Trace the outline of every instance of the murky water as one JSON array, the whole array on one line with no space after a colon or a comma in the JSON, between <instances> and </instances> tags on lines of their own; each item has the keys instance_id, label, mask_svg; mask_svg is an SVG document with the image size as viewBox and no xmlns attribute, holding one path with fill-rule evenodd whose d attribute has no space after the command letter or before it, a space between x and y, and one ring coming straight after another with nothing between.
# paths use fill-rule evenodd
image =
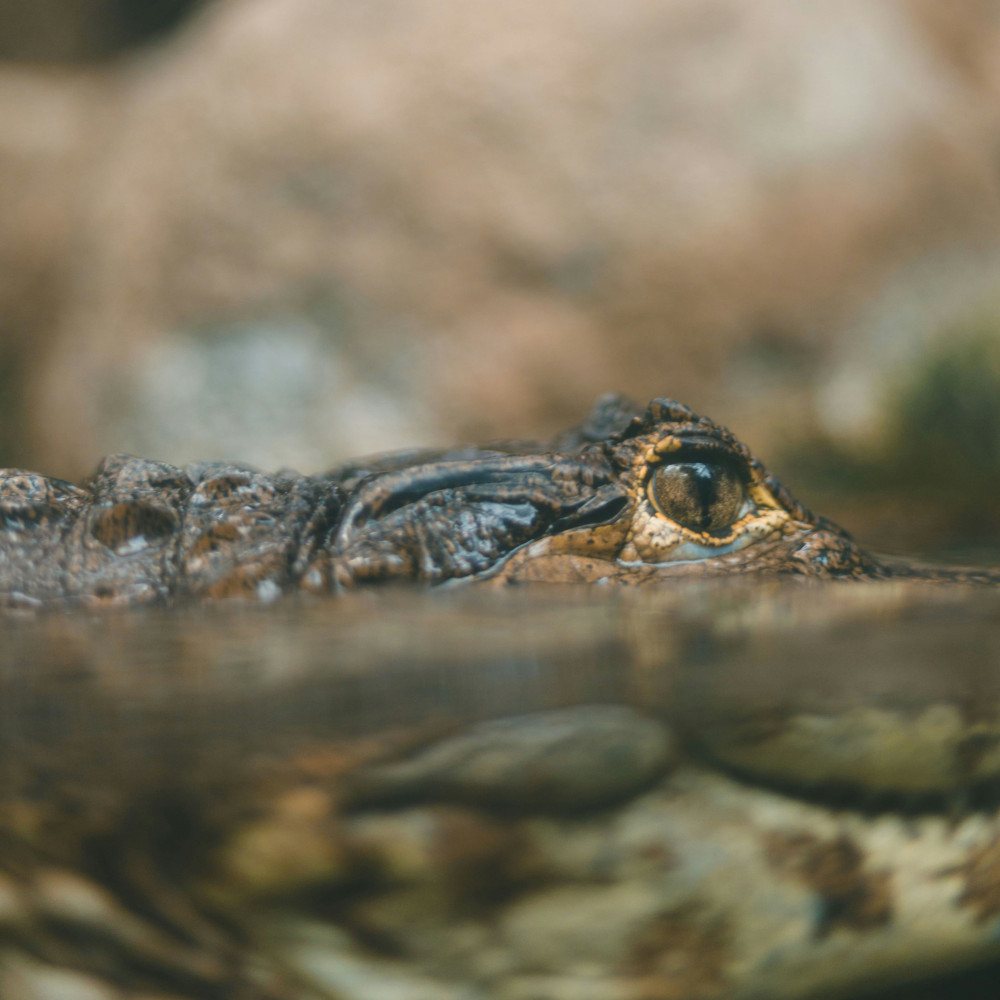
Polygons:
<instances>
[{"instance_id":1,"label":"murky water","mask_svg":"<svg viewBox=\"0 0 1000 1000\"><path fill-rule=\"evenodd\" d=\"M929 585L787 585L757 583L648 590L561 589L362 594L341 600L5 619L0 624L0 904L0 986L39 996L50 968L69 970L65 996L130 997L156 990L178 997L453 997L514 1000L843 995L974 966L1000 953L1000 818L1000 593ZM84 884L94 895L88 917L67 902ZM987 996L966 978L965 996Z\"/></svg>"}]
</instances>

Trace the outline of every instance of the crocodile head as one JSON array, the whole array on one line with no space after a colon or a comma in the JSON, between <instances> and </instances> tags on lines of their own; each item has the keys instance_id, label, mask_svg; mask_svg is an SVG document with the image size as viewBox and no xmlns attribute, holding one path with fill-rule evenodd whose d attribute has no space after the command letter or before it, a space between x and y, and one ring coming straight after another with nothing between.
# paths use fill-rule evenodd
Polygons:
<instances>
[{"instance_id":1,"label":"crocodile head","mask_svg":"<svg viewBox=\"0 0 1000 1000\"><path fill-rule=\"evenodd\" d=\"M333 475L354 492L330 551L333 586L396 578L421 579L432 583L479 576L500 583L528 581L646 583L688 576L746 573L791 574L832 578L873 579L896 572L861 550L844 531L800 505L729 430L673 401L657 398L643 411L619 396L603 397L583 425L557 439L548 450L527 446L506 446L400 459L378 468L351 467Z\"/></svg>"},{"instance_id":2,"label":"crocodile head","mask_svg":"<svg viewBox=\"0 0 1000 1000\"><path fill-rule=\"evenodd\" d=\"M512 443L442 452L396 454L344 466L320 478L284 471L271 476L240 466L204 462L180 469L158 462L115 455L104 461L91 481L81 487L17 470L0 471L0 606L33 607L46 604L120 605L240 596L268 599L298 588L320 592L391 582L443 583L460 581L646 584L686 577L764 573L838 579L912 578L1000 584L1000 571L933 569L879 560L860 549L843 530L800 505L728 430L673 401L657 399L643 411L619 396L604 397L584 423L546 446Z\"/></svg>"}]
</instances>

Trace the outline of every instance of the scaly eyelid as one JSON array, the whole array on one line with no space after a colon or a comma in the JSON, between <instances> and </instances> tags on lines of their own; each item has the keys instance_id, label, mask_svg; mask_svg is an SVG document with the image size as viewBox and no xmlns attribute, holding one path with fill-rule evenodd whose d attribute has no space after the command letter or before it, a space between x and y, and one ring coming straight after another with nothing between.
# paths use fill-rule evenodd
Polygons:
<instances>
[{"instance_id":1,"label":"scaly eyelid","mask_svg":"<svg viewBox=\"0 0 1000 1000\"><path fill-rule=\"evenodd\" d=\"M662 439L646 451L644 457L647 467L643 476L647 482L659 467L680 463L703 463L709 465L720 465L735 471L743 483L748 486L754 482L756 478L744 455L724 442L702 437L694 439L679 436Z\"/></svg>"},{"instance_id":2,"label":"scaly eyelid","mask_svg":"<svg viewBox=\"0 0 1000 1000\"><path fill-rule=\"evenodd\" d=\"M732 547L745 535L748 540L753 540L753 535L745 531L753 522L755 516L758 512L758 507L751 498L746 496L737 516L724 534L713 535L706 532L695 531L680 524L653 505L658 515L669 521L687 539L680 548L690 547L700 549L703 556L720 555L727 551L733 551Z\"/></svg>"}]
</instances>

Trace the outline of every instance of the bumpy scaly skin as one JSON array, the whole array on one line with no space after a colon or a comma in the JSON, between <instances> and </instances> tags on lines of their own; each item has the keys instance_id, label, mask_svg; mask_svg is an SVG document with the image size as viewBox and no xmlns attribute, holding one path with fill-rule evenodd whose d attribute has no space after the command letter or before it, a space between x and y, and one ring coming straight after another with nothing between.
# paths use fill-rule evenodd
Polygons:
<instances>
[{"instance_id":1,"label":"bumpy scaly skin","mask_svg":"<svg viewBox=\"0 0 1000 1000\"><path fill-rule=\"evenodd\" d=\"M852 579L906 578L999 583L1000 572L927 569L880 562L856 546L844 531L800 505L728 430L670 400L654 400L644 412L617 396L601 399L586 422L545 448L519 444L388 456L312 478L288 471L270 475L235 465L205 462L181 469L159 462L120 456L107 458L83 488L16 469L0 473L0 601L9 605L58 603L131 604L239 596L267 599L295 589L322 592L397 580L436 584L451 580L650 583L682 576L761 573ZM750 505L727 533L715 536L682 527L655 508L646 493L651 473L681 447L723 455L739 469Z\"/></svg>"}]
</instances>

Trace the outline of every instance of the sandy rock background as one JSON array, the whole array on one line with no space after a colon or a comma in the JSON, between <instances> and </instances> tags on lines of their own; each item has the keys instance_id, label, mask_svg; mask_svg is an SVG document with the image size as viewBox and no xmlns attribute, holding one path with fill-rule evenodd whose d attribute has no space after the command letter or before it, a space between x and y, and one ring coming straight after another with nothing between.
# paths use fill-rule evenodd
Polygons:
<instances>
[{"instance_id":1,"label":"sandy rock background","mask_svg":"<svg viewBox=\"0 0 1000 1000\"><path fill-rule=\"evenodd\" d=\"M176 3L155 25L125 1L71 5L76 19L18 33L19 4L0 2L0 210L0 464L25 464L71 478L87 474L101 453L126 450L174 461L217 457L313 471L360 452L470 439L542 436L578 419L596 395L614 387L642 399L670 394L732 426L802 494L882 547L948 549L1000 539L1000 171L1000 2L648 0L471 3L466 0L213 0L205 5Z\"/></svg>"}]
</instances>

